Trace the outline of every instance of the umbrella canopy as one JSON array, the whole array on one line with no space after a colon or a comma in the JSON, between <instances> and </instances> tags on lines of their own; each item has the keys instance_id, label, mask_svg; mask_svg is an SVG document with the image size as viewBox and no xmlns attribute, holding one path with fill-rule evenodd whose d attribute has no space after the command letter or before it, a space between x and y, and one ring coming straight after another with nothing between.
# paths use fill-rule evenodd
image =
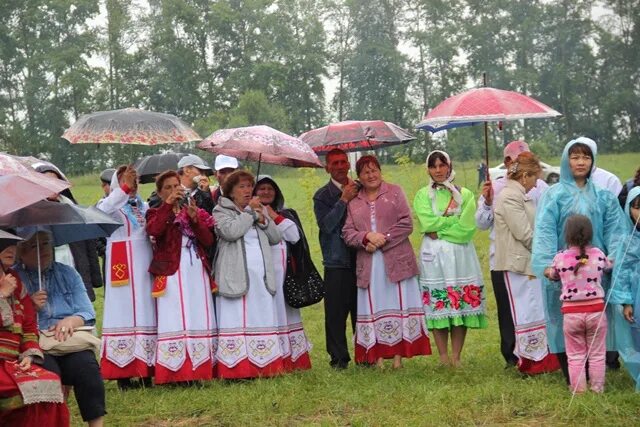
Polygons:
<instances>
[{"instance_id":1,"label":"umbrella canopy","mask_svg":"<svg viewBox=\"0 0 640 427\"><path fill-rule=\"evenodd\" d=\"M242 160L256 161L271 164L295 167L323 167L318 157L310 147L299 139L267 126L262 125L239 128L222 129L215 132L203 140L197 147L203 150L218 154L222 154Z\"/></svg>"},{"instance_id":2,"label":"umbrella canopy","mask_svg":"<svg viewBox=\"0 0 640 427\"><path fill-rule=\"evenodd\" d=\"M560 117L561 113L530 97L516 92L485 87L470 90L446 99L431 110L420 123L415 126L419 129L434 132L457 127L473 125L481 122L502 121L537 118L549 118Z\"/></svg>"},{"instance_id":3,"label":"umbrella canopy","mask_svg":"<svg viewBox=\"0 0 640 427\"><path fill-rule=\"evenodd\" d=\"M303 133L300 137L307 144L319 155L323 155L336 148L341 149L346 152L360 151L386 147L408 142L415 139L415 137L395 124L379 120L372 121L343 121Z\"/></svg>"},{"instance_id":4,"label":"umbrella canopy","mask_svg":"<svg viewBox=\"0 0 640 427\"><path fill-rule=\"evenodd\" d=\"M51 232L56 246L79 241L109 236L123 224L115 220L95 207L82 207L71 204L43 200L7 215L0 216L0 227L24 227L37 226L37 229L43 229Z\"/></svg>"},{"instance_id":5,"label":"umbrella canopy","mask_svg":"<svg viewBox=\"0 0 640 427\"><path fill-rule=\"evenodd\" d=\"M78 120L65 131L62 137L73 143L104 143L150 145L174 143L182 143L201 140L200 136L188 125L177 117L170 114L152 112L133 108L97 112L81 116Z\"/></svg>"},{"instance_id":6,"label":"umbrella canopy","mask_svg":"<svg viewBox=\"0 0 640 427\"><path fill-rule=\"evenodd\" d=\"M138 175L140 183L144 184L154 182L156 176L167 170L178 170L178 161L189 154L185 153L175 153L171 152L167 153L150 155L137 160L133 166ZM206 175L212 175L212 170L204 170Z\"/></svg>"},{"instance_id":7,"label":"umbrella canopy","mask_svg":"<svg viewBox=\"0 0 640 427\"><path fill-rule=\"evenodd\" d=\"M2 202L0 205L0 216L6 215L10 213L57 194L70 187L70 183L62 180L51 178L36 172L30 167L22 163L19 158L6 154L0 154L0 194L2 194Z\"/></svg>"}]
</instances>

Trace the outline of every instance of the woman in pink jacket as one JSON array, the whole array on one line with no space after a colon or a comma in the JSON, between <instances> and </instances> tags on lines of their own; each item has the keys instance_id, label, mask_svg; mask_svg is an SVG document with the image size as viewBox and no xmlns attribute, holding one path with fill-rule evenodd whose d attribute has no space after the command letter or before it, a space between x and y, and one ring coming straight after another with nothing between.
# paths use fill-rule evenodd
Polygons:
<instances>
[{"instance_id":1,"label":"woman in pink jacket","mask_svg":"<svg viewBox=\"0 0 640 427\"><path fill-rule=\"evenodd\" d=\"M357 196L349 203L347 217L343 230L343 237L347 245L358 248L356 268L358 292L357 297L357 317L355 339L355 355L357 363L375 363L382 369L384 359L393 359L393 368L402 368L402 357L431 354L430 342L423 317L424 313L417 278L419 272L414 253L408 238L413 229L411 211L401 187L383 182L379 161L373 156L364 156L356 163L356 170L362 186Z\"/></svg>"}]
</instances>

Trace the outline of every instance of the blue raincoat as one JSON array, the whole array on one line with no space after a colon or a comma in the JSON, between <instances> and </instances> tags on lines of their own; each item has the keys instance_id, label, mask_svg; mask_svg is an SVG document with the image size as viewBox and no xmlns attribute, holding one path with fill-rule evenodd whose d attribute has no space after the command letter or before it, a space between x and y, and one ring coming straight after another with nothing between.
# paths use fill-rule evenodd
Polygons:
<instances>
[{"instance_id":1,"label":"blue raincoat","mask_svg":"<svg viewBox=\"0 0 640 427\"><path fill-rule=\"evenodd\" d=\"M635 225L630 216L630 204L636 197L640 196L640 187L635 187L629 192L625 206L627 229L626 238L622 240L618 248L616 256L617 263L614 267L613 283L609 302L612 306L616 345L625 367L636 383L636 391L640 391L640 294L639 290L640 266L640 231L636 229ZM622 312L622 304L628 304L633 306L633 313L636 320L633 324L629 324L624 318Z\"/></svg>"},{"instance_id":2,"label":"blue raincoat","mask_svg":"<svg viewBox=\"0 0 640 427\"><path fill-rule=\"evenodd\" d=\"M591 171L595 168L596 147L594 141L585 138L568 142L562 154L560 182L547 190L543 195L537 209L532 250L532 271L542 282L549 349L553 353L561 353L565 352L560 295L562 284L558 281L550 281L544 275L544 270L551 265L554 257L559 251L566 249L566 243L564 239L564 231L566 220L573 214L583 214L590 218L593 228L593 245L599 248L613 261L619 241L626 233L626 229L622 211L616 197L610 192L595 186L589 177L584 188L577 187L569 165L569 148L578 142L590 145L594 158ZM607 347L614 350L613 332L607 334ZM602 285L606 292L610 285L609 275L604 275Z\"/></svg>"}]
</instances>

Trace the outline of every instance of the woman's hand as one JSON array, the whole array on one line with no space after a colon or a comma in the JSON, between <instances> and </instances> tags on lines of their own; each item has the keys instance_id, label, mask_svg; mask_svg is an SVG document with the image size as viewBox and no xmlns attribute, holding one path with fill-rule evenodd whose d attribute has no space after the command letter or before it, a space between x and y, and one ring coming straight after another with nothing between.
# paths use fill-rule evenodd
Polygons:
<instances>
[{"instance_id":1,"label":"woman's hand","mask_svg":"<svg viewBox=\"0 0 640 427\"><path fill-rule=\"evenodd\" d=\"M257 196L254 196L249 202L248 206L257 214L257 221L262 224L266 224L266 220L263 211L264 206L262 204Z\"/></svg>"},{"instance_id":2,"label":"woman's hand","mask_svg":"<svg viewBox=\"0 0 640 427\"><path fill-rule=\"evenodd\" d=\"M623 307L623 315L626 320L630 323L635 323L635 320L633 314L633 306L628 304L624 304Z\"/></svg>"},{"instance_id":3,"label":"woman's hand","mask_svg":"<svg viewBox=\"0 0 640 427\"><path fill-rule=\"evenodd\" d=\"M137 181L137 174L135 169L134 169L130 164L124 172L122 176L123 183L130 189L134 189L136 185Z\"/></svg>"},{"instance_id":4,"label":"woman's hand","mask_svg":"<svg viewBox=\"0 0 640 427\"><path fill-rule=\"evenodd\" d=\"M374 243L368 242L365 248L366 252L370 253L374 253L378 248L373 244Z\"/></svg>"},{"instance_id":5,"label":"woman's hand","mask_svg":"<svg viewBox=\"0 0 640 427\"><path fill-rule=\"evenodd\" d=\"M267 213L272 220L275 220L278 215L278 213L269 205L265 205L267 212Z\"/></svg>"},{"instance_id":6,"label":"woman's hand","mask_svg":"<svg viewBox=\"0 0 640 427\"><path fill-rule=\"evenodd\" d=\"M184 188L180 186L177 186L173 191L167 198L164 202L171 205L174 205L184 198Z\"/></svg>"},{"instance_id":7,"label":"woman's hand","mask_svg":"<svg viewBox=\"0 0 640 427\"><path fill-rule=\"evenodd\" d=\"M62 342L67 340L68 338L72 336L75 328L84 325L84 320L78 316L69 316L59 321L53 326L49 328L49 331L54 331L54 338L58 341Z\"/></svg>"},{"instance_id":8,"label":"woman's hand","mask_svg":"<svg viewBox=\"0 0 640 427\"><path fill-rule=\"evenodd\" d=\"M19 362L18 367L22 372L27 371L31 368L32 361L32 359L30 356L26 356Z\"/></svg>"},{"instance_id":9,"label":"woman's hand","mask_svg":"<svg viewBox=\"0 0 640 427\"><path fill-rule=\"evenodd\" d=\"M189 205L185 208L187 209L187 213L192 223L197 224L198 222L197 209L198 211L195 200L192 198L189 199Z\"/></svg>"},{"instance_id":10,"label":"woman's hand","mask_svg":"<svg viewBox=\"0 0 640 427\"><path fill-rule=\"evenodd\" d=\"M550 280L554 281L558 281L560 278L558 273L556 269L552 267L549 267L544 270L544 275Z\"/></svg>"},{"instance_id":11,"label":"woman's hand","mask_svg":"<svg viewBox=\"0 0 640 427\"><path fill-rule=\"evenodd\" d=\"M46 304L48 296L47 297L47 292L43 290L39 290L32 294L31 298L37 310L42 310Z\"/></svg>"},{"instance_id":12,"label":"woman's hand","mask_svg":"<svg viewBox=\"0 0 640 427\"><path fill-rule=\"evenodd\" d=\"M380 248L386 244L386 240L385 236L381 233L373 232L368 232L366 236L367 240L374 245L375 245L376 248Z\"/></svg>"},{"instance_id":13,"label":"woman's hand","mask_svg":"<svg viewBox=\"0 0 640 427\"><path fill-rule=\"evenodd\" d=\"M0 280L0 297L9 298L14 292L17 286L17 281L15 277L11 274L5 274Z\"/></svg>"}]
</instances>

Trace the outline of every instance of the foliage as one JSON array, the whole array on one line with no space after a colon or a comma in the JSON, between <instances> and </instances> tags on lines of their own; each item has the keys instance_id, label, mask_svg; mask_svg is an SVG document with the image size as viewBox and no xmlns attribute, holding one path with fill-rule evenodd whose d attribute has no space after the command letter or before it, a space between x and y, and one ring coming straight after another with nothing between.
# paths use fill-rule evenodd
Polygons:
<instances>
[{"instance_id":1,"label":"foliage","mask_svg":"<svg viewBox=\"0 0 640 427\"><path fill-rule=\"evenodd\" d=\"M131 160L133 150L127 147L68 146L59 136L79 115L97 110L137 107L177 114L204 135L225 126L267 122L294 135L337 119L386 119L411 129L423 114L445 98L470 87L482 85L484 72L490 86L520 91L550 105L565 116L560 119L505 123L501 131L490 125L490 154L497 159L504 144L518 137L549 150L576 136L586 135L601 143L601 152L640 151L640 4L638 0L517 1L495 0L218 0L149 0L134 2L119 0L4 0L0 20L0 148L12 153L35 155L50 159L71 174L88 171ZM434 147L449 149L461 160L480 157L482 129L455 129L444 136L419 133L417 143L383 151L381 158L389 162L398 152L418 162ZM136 148L136 157L167 148Z\"/></svg>"}]
</instances>

